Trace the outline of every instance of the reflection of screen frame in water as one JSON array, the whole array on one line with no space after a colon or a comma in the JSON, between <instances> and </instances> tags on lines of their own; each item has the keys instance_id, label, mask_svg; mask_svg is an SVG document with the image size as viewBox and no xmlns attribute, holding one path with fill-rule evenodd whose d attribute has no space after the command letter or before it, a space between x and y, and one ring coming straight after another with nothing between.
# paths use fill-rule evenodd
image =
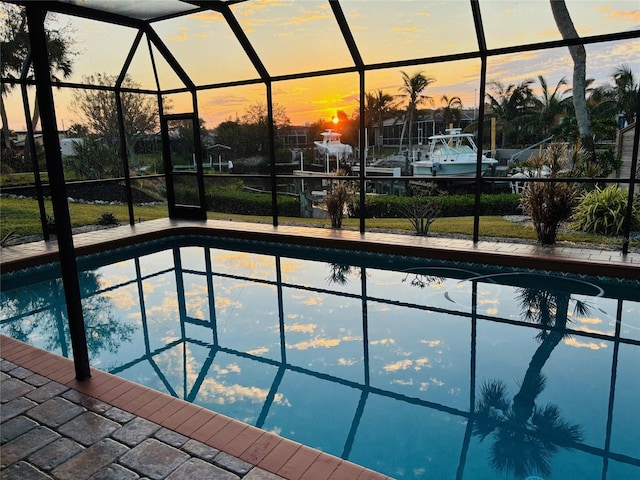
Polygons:
<instances>
[{"instance_id":1,"label":"reflection of screen frame in water","mask_svg":"<svg viewBox=\"0 0 640 480\"><path fill-rule=\"evenodd\" d=\"M147 385L224 413L226 406L215 402L229 401L231 392L239 398L244 395L247 405L257 401L260 408L245 411L242 421L299 439L279 422L292 415L287 403L295 393L296 403L306 403L317 414L324 405L323 418L339 415L349 419L337 435L331 422L323 421L315 427L333 441L326 447L306 437L314 428L303 428L308 411L296 416L303 422L296 427L310 445L395 476L402 476L392 461L413 462L406 456L416 456L409 441L421 446L430 437L433 445L439 442L424 431L425 426L405 424L406 429L418 429L412 435L378 431L370 421L380 404L379 417L397 414L396 424L402 424L403 412L424 412L424 422L454 419L450 433L438 433L451 442L445 458L456 458L460 463L437 464L448 474L466 464L468 468L479 468L472 452L489 442L472 443L472 438L483 438L477 429L483 385L495 377L476 377L478 349L487 349L482 342L492 341L483 332L486 323L517 327L531 339L528 352L512 359L516 377L501 378L505 391L521 389L513 398L513 404L523 403L523 391L529 391L528 404L535 403L542 390L533 374L528 374L533 380L524 382L528 372L550 367L546 361L532 360L547 341L548 347L568 332L581 339L605 342L617 351L620 345L636 350L640 342L621 333L621 312L605 311L616 318L616 331L612 333L565 329L554 338L559 326L528 323L523 319L501 318L480 312L477 307L482 295L478 287L498 286L500 280L508 280L503 289L522 287L520 274L513 276L514 269L435 261L427 267L423 258L418 267L414 259L315 248L295 248L258 242L183 238L130 247L112 252L79 259L81 272L98 269L122 255L129 260L130 276L121 284L102 285L100 293L123 298L128 291L133 299L137 296L143 346L137 356L113 367L94 365L138 382L138 378L130 378L144 364L144 372L155 372L155 383ZM272 309L274 319L270 339L280 344L268 354L224 343L224 328L232 328L233 313L249 311L248 304L257 312ZM608 295L620 294L621 302L638 301L637 282L554 274L559 283L593 289L600 299ZM437 386L447 372L424 377L426 392L404 384L403 372L435 372L440 359L459 364L467 379L458 385L462 394L443 395ZM383 328L401 328L412 323L420 333L426 328L455 332L456 340L468 346L455 351L456 357L435 340L418 345L419 337L407 339L405 345L381 334ZM218 271L216 251L228 251L234 245L268 259L274 272L248 275L231 262L224 272ZM361 366L359 377L340 375L318 364L291 363L296 357L293 344L328 353L323 358ZM144 311L150 287L169 287L175 291L163 290L163 297L175 299L173 317L165 318L177 325L173 337L159 320L160 311ZM611 458L628 466L629 453L610 449L610 440L595 445L573 440L571 446L604 464ZM320 395L305 396L304 382L292 382L291 378L305 378L332 398L337 391L349 392L350 401L332 405L329 400L318 403ZM53 267L42 267L34 273L18 272L2 277L5 300L10 290L26 279L42 279ZM330 320L340 318L340 312L362 311L360 318L350 318L356 326L361 326L360 335L353 335L355 327L340 336L337 327L331 326ZM159 368L171 356L192 359L181 367L184 371L193 370L193 377L173 377ZM211 313L199 317L190 303L190 282L198 282ZM373 283L379 279L378 273L395 271L396 289L402 284L404 297L386 298L388 287ZM224 383L249 364L258 365L263 373L255 374L249 385ZM331 304L300 312L291 310L295 295ZM245 297L241 306L232 302L223 316L221 304L215 304L224 287L235 295ZM178 248L192 246L201 251L204 268L197 270L197 262L187 260ZM608 395L612 399L603 408L608 418L613 418L615 381L607 379ZM268 289L277 300L270 304L244 285L250 282L258 289ZM468 285L468 302L453 303L457 285ZM387 450L392 459L365 459L364 450ZM237 327L247 344L261 331L257 328ZM311 262L327 263L324 273L313 276L306 267ZM384 311L395 312L392 327L380 327ZM382 365L379 356L393 351L399 362ZM329 333L331 328L337 329L327 338L311 338L320 325ZM199 397L200 390L217 388L216 394L206 399ZM193 331L209 331L207 340L190 338ZM287 254L297 254L299 266L288 263ZM86 305L104 315L105 305ZM561 411L572 415L572 406L564 404ZM314 315L313 319L295 322L302 315ZM448 273L453 278L444 284L439 279ZM334 313L320 319L319 312L331 310ZM64 333L64 322L58 321L55 328ZM422 353L414 358L412 349L422 348ZM160 345L159 336L167 336L168 343ZM296 278L286 270L296 266ZM62 321L65 313L61 309L56 318ZM128 332L112 328L120 336ZM221 359L237 359L218 365ZM104 339L105 331L98 332L98 338ZM373 449L370 442L380 445L380 449ZM540 279L552 278L546 273Z\"/></svg>"}]
</instances>

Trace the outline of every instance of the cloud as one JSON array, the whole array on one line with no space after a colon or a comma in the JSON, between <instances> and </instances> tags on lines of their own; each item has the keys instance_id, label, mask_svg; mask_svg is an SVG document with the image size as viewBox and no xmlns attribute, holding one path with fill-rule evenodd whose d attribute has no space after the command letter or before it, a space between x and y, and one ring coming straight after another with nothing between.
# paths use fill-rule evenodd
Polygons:
<instances>
[{"instance_id":1,"label":"cloud","mask_svg":"<svg viewBox=\"0 0 640 480\"><path fill-rule=\"evenodd\" d=\"M435 378L430 378L431 382L436 385L439 386L443 386L444 384L445 383Z\"/></svg>"},{"instance_id":2,"label":"cloud","mask_svg":"<svg viewBox=\"0 0 640 480\"><path fill-rule=\"evenodd\" d=\"M307 341L305 341L293 344L287 344L287 348L303 351L313 348L331 348L337 346L341 343L340 339L335 339L318 338Z\"/></svg>"},{"instance_id":3,"label":"cloud","mask_svg":"<svg viewBox=\"0 0 640 480\"><path fill-rule=\"evenodd\" d=\"M133 293L128 289L122 288L118 288L118 289L103 293L102 296L109 298L112 303L117 309L126 310L138 305L138 300L137 296L134 297Z\"/></svg>"},{"instance_id":4,"label":"cloud","mask_svg":"<svg viewBox=\"0 0 640 480\"><path fill-rule=\"evenodd\" d=\"M419 28L415 26L410 26L408 27L398 27L392 28L393 33L394 32L403 33L416 33L421 32Z\"/></svg>"},{"instance_id":5,"label":"cloud","mask_svg":"<svg viewBox=\"0 0 640 480\"><path fill-rule=\"evenodd\" d=\"M400 361L385 365L382 369L388 372L392 372L396 371L405 370L409 368L413 365L413 361L408 359L404 360L400 360Z\"/></svg>"},{"instance_id":6,"label":"cloud","mask_svg":"<svg viewBox=\"0 0 640 480\"><path fill-rule=\"evenodd\" d=\"M311 13L306 16L298 16L293 18L289 21L288 21L283 24L289 26L294 25L298 25L312 22L320 20L332 19L332 16L328 14L316 13Z\"/></svg>"},{"instance_id":7,"label":"cloud","mask_svg":"<svg viewBox=\"0 0 640 480\"><path fill-rule=\"evenodd\" d=\"M412 386L413 384L413 379L405 380L396 379L391 382L391 384L401 385L406 386Z\"/></svg>"},{"instance_id":8,"label":"cloud","mask_svg":"<svg viewBox=\"0 0 640 480\"><path fill-rule=\"evenodd\" d=\"M302 302L303 304L309 306L320 305L324 302L324 297L320 295L308 298Z\"/></svg>"},{"instance_id":9,"label":"cloud","mask_svg":"<svg viewBox=\"0 0 640 480\"><path fill-rule=\"evenodd\" d=\"M241 373L241 369L240 369L239 365L235 364L236 363L232 363L224 367L223 367L219 365L213 365L212 367L212 371L219 375L226 375L230 373L238 374Z\"/></svg>"},{"instance_id":10,"label":"cloud","mask_svg":"<svg viewBox=\"0 0 640 480\"><path fill-rule=\"evenodd\" d=\"M269 352L269 348L265 347L259 347L259 348L247 351L248 354L257 356L262 355Z\"/></svg>"},{"instance_id":11,"label":"cloud","mask_svg":"<svg viewBox=\"0 0 640 480\"><path fill-rule=\"evenodd\" d=\"M358 363L359 362L355 359L349 359L341 358L339 359L338 360L338 364L342 366L352 366Z\"/></svg>"},{"instance_id":12,"label":"cloud","mask_svg":"<svg viewBox=\"0 0 640 480\"><path fill-rule=\"evenodd\" d=\"M440 340L420 340L420 341L421 344L425 344L430 347L434 347L438 346L442 344L442 341Z\"/></svg>"},{"instance_id":13,"label":"cloud","mask_svg":"<svg viewBox=\"0 0 640 480\"><path fill-rule=\"evenodd\" d=\"M317 325L315 324L291 324L293 325L285 326L285 331L288 332L294 332L313 333L317 327Z\"/></svg>"},{"instance_id":14,"label":"cloud","mask_svg":"<svg viewBox=\"0 0 640 480\"><path fill-rule=\"evenodd\" d=\"M97 276L98 284L100 289L104 289L108 288L117 284L121 284L125 283L131 279L127 276L123 275L112 274L107 275L109 276L101 275Z\"/></svg>"},{"instance_id":15,"label":"cloud","mask_svg":"<svg viewBox=\"0 0 640 480\"><path fill-rule=\"evenodd\" d=\"M424 358L420 358L416 359L415 363L416 365L416 370L420 370L423 367L428 366L429 362L430 362L428 358L426 357L422 357Z\"/></svg>"},{"instance_id":16,"label":"cloud","mask_svg":"<svg viewBox=\"0 0 640 480\"><path fill-rule=\"evenodd\" d=\"M613 21L622 20L627 21L630 23L640 23L640 10L631 10L629 11L614 11L609 14L609 18Z\"/></svg>"},{"instance_id":17,"label":"cloud","mask_svg":"<svg viewBox=\"0 0 640 480\"><path fill-rule=\"evenodd\" d=\"M189 17L197 21L202 21L206 22L215 21L222 23L226 23L222 14L218 12L210 11L205 11L194 14Z\"/></svg>"},{"instance_id":18,"label":"cloud","mask_svg":"<svg viewBox=\"0 0 640 480\"><path fill-rule=\"evenodd\" d=\"M182 42L187 41L189 40L189 36L187 32L186 31L182 31L182 32L178 34L173 36L167 37L167 40L177 42Z\"/></svg>"},{"instance_id":19,"label":"cloud","mask_svg":"<svg viewBox=\"0 0 640 480\"><path fill-rule=\"evenodd\" d=\"M587 348L593 350L598 350L603 348L607 348L607 344L604 342L595 343L597 342L583 342L579 341L575 338L570 338L563 340L566 345L578 348Z\"/></svg>"},{"instance_id":20,"label":"cloud","mask_svg":"<svg viewBox=\"0 0 640 480\"><path fill-rule=\"evenodd\" d=\"M370 342L371 345L391 345L395 344L395 340L390 338L391 339L384 339L373 341Z\"/></svg>"},{"instance_id":21,"label":"cloud","mask_svg":"<svg viewBox=\"0 0 640 480\"><path fill-rule=\"evenodd\" d=\"M597 324L601 324L603 321L601 318L597 317L582 317L577 320L581 323L591 324L593 325Z\"/></svg>"},{"instance_id":22,"label":"cloud","mask_svg":"<svg viewBox=\"0 0 640 480\"><path fill-rule=\"evenodd\" d=\"M242 308L242 303L236 300L231 300L233 299L227 297L217 296L216 298L215 305L216 309L221 315L225 310L229 308Z\"/></svg>"}]
</instances>

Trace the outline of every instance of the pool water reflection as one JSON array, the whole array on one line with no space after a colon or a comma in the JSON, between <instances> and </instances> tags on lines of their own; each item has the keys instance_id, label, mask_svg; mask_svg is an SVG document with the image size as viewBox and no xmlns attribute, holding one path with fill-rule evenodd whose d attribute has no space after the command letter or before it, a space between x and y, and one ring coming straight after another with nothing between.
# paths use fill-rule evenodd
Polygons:
<instances>
[{"instance_id":1,"label":"pool water reflection","mask_svg":"<svg viewBox=\"0 0 640 480\"><path fill-rule=\"evenodd\" d=\"M640 281L566 276L544 272L517 272L462 263L447 264L403 257L371 255L185 237L172 244L156 242L78 260L91 365L397 478L425 479L472 478L639 478L640 469ZM53 266L2 276L1 333L65 356L71 356L63 291Z\"/></svg>"}]
</instances>

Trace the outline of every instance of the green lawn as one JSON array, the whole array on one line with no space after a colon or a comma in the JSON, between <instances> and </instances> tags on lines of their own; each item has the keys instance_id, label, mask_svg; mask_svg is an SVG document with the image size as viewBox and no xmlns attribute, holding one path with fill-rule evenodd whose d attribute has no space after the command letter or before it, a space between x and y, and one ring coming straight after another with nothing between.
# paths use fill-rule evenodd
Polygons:
<instances>
[{"instance_id":1,"label":"green lawn","mask_svg":"<svg viewBox=\"0 0 640 480\"><path fill-rule=\"evenodd\" d=\"M3 237L13 230L17 236L37 235L41 233L39 209L36 200L22 199L0 198L0 235ZM508 221L499 216L485 216L480 218L480 237L499 237L530 240L534 242L536 238L533 228ZM99 217L106 212L112 213L122 223L128 223L128 211L125 205L70 204L69 208L73 227L97 224ZM473 217L449 217L437 219L431 227L429 233L440 234L453 234L473 235ZM380 229L413 232L413 228L408 219L366 219L367 229ZM620 239L575 233L561 233L557 240L582 243L620 245ZM155 206L134 206L135 221L144 221L167 217L167 208L164 204ZM271 217L223 214L210 212L207 216L212 219L230 219L258 223L271 223ZM280 224L298 224L328 228L331 222L327 219L307 219L288 217L279 217ZM359 219L348 218L343 221L343 227L358 229ZM51 204L46 202L47 215L53 214ZM640 247L640 240L630 242L633 247Z\"/></svg>"}]
</instances>

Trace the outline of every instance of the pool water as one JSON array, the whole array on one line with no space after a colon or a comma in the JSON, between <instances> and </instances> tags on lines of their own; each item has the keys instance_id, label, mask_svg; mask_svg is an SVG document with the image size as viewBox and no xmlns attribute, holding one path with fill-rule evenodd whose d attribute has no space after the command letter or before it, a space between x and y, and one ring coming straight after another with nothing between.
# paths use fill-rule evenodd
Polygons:
<instances>
[{"instance_id":1,"label":"pool water","mask_svg":"<svg viewBox=\"0 0 640 480\"><path fill-rule=\"evenodd\" d=\"M78 260L91 365L399 479L487 479L491 478L596 479L640 479L640 281L568 275L418 259L185 236L171 242L154 242ZM55 265L2 276L0 332L66 357L71 355L63 292Z\"/></svg>"}]
</instances>

